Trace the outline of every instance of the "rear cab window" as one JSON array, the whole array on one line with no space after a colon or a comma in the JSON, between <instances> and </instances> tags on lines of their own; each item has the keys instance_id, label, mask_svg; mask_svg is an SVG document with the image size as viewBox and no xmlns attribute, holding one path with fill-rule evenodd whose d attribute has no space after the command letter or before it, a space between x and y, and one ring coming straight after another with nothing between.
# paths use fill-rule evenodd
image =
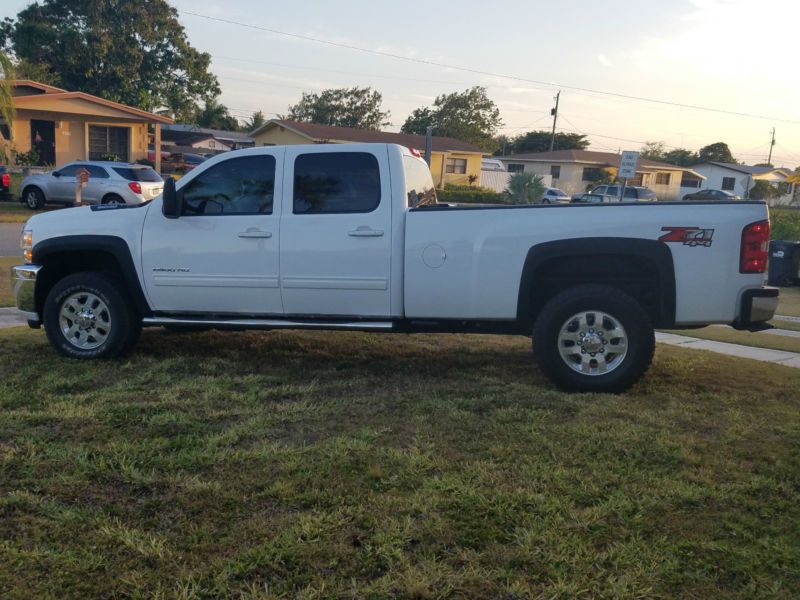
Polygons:
<instances>
[{"instance_id":1,"label":"rear cab window","mask_svg":"<svg viewBox=\"0 0 800 600\"><path fill-rule=\"evenodd\" d=\"M407 197L408 208L437 205L437 200L435 189L430 170L427 164L421 159L406 155L403 158L405 177L405 189Z\"/></svg>"},{"instance_id":2,"label":"rear cab window","mask_svg":"<svg viewBox=\"0 0 800 600\"><path fill-rule=\"evenodd\" d=\"M294 166L293 214L317 214L368 213L373 211L380 205L381 193L380 168L376 157L372 154L360 152L321 152L297 155Z\"/></svg>"}]
</instances>

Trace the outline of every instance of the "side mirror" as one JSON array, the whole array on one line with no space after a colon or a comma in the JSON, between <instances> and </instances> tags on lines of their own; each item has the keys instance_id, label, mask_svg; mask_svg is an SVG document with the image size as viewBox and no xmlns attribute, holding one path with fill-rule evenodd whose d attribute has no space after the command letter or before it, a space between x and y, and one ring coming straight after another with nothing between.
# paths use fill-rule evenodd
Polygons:
<instances>
[{"instance_id":1,"label":"side mirror","mask_svg":"<svg viewBox=\"0 0 800 600\"><path fill-rule=\"evenodd\" d=\"M165 217L174 219L179 217L182 212L182 195L176 191L175 180L170 176L165 180L162 196L162 212Z\"/></svg>"},{"instance_id":2,"label":"side mirror","mask_svg":"<svg viewBox=\"0 0 800 600\"><path fill-rule=\"evenodd\" d=\"M62 174L58 171L53 171L52 174L53 177L59 178L61 175Z\"/></svg>"}]
</instances>

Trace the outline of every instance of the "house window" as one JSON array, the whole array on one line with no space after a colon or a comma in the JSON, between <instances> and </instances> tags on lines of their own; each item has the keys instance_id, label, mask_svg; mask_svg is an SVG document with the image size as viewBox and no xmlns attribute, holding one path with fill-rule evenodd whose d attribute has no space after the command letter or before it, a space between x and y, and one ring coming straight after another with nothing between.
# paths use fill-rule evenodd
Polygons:
<instances>
[{"instance_id":1,"label":"house window","mask_svg":"<svg viewBox=\"0 0 800 600\"><path fill-rule=\"evenodd\" d=\"M655 185L669 185L671 178L671 173L663 173L660 172L656 174Z\"/></svg>"},{"instance_id":2,"label":"house window","mask_svg":"<svg viewBox=\"0 0 800 600\"><path fill-rule=\"evenodd\" d=\"M103 160L112 157L125 162L129 162L129 137L130 129L127 127L111 127L107 126L89 125L89 160Z\"/></svg>"},{"instance_id":3,"label":"house window","mask_svg":"<svg viewBox=\"0 0 800 600\"><path fill-rule=\"evenodd\" d=\"M467 160L459 158L448 158L446 161L446 165L445 172L451 174L466 174L467 168Z\"/></svg>"},{"instance_id":4,"label":"house window","mask_svg":"<svg viewBox=\"0 0 800 600\"><path fill-rule=\"evenodd\" d=\"M376 209L380 202L381 190L380 171L377 159L372 154L357 152L343 152L339 153L312 153L300 155L295 160L294 171L293 214L351 213L367 213Z\"/></svg>"},{"instance_id":5,"label":"house window","mask_svg":"<svg viewBox=\"0 0 800 600\"><path fill-rule=\"evenodd\" d=\"M696 189L700 187L700 179L693 178L684 174L681 181L681 187L690 188L694 188Z\"/></svg>"},{"instance_id":6,"label":"house window","mask_svg":"<svg viewBox=\"0 0 800 600\"><path fill-rule=\"evenodd\" d=\"M510 163L507 167L507 171L510 173L514 173L523 172L524 170L524 166L523 164L515 163Z\"/></svg>"},{"instance_id":7,"label":"house window","mask_svg":"<svg viewBox=\"0 0 800 600\"><path fill-rule=\"evenodd\" d=\"M3 139L7 140L11 140L11 134L10 129L8 123L4 119L0 118L0 135Z\"/></svg>"},{"instance_id":8,"label":"house window","mask_svg":"<svg viewBox=\"0 0 800 600\"><path fill-rule=\"evenodd\" d=\"M215 142L214 140L210 140L209 143L209 147L210 149L214 149L215 147Z\"/></svg>"},{"instance_id":9,"label":"house window","mask_svg":"<svg viewBox=\"0 0 800 600\"><path fill-rule=\"evenodd\" d=\"M642 186L643 184L643 174L641 173L637 173L635 177L628 179L628 182L627 182L629 186Z\"/></svg>"},{"instance_id":10,"label":"house window","mask_svg":"<svg viewBox=\"0 0 800 600\"><path fill-rule=\"evenodd\" d=\"M582 175L582 181L593 182L602 180L603 176L602 169L597 167L584 167Z\"/></svg>"},{"instance_id":11,"label":"house window","mask_svg":"<svg viewBox=\"0 0 800 600\"><path fill-rule=\"evenodd\" d=\"M550 168L550 172L551 178L555 180L560 179L561 168L560 165L552 165Z\"/></svg>"},{"instance_id":12,"label":"house window","mask_svg":"<svg viewBox=\"0 0 800 600\"><path fill-rule=\"evenodd\" d=\"M735 187L735 177L722 177L722 183L721 187L723 191L733 191Z\"/></svg>"}]
</instances>

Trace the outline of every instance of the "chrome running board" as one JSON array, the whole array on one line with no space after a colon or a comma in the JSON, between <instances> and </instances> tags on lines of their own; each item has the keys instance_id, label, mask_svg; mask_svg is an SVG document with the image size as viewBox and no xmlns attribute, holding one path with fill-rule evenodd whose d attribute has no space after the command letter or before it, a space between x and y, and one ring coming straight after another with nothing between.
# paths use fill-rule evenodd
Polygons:
<instances>
[{"instance_id":1,"label":"chrome running board","mask_svg":"<svg viewBox=\"0 0 800 600\"><path fill-rule=\"evenodd\" d=\"M232 318L228 319L220 318L211 319L184 317L144 317L143 326L184 325L189 326L222 327L264 329L323 329L330 330L334 329L368 331L385 331L394 329L394 323L390 321L329 321L317 320L299 321L275 319L259 319L255 318L245 319Z\"/></svg>"}]
</instances>

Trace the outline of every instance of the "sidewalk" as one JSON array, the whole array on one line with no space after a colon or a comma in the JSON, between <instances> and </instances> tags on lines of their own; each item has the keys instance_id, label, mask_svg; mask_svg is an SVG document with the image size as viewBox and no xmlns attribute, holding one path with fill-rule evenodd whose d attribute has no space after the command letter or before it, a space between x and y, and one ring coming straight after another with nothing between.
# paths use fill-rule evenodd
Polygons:
<instances>
[{"instance_id":1,"label":"sidewalk","mask_svg":"<svg viewBox=\"0 0 800 600\"><path fill-rule=\"evenodd\" d=\"M793 367L800 368L800 353L752 347L729 343L706 340L668 333L656 332L656 341L664 344L701 350L706 350L728 355Z\"/></svg>"},{"instance_id":2,"label":"sidewalk","mask_svg":"<svg viewBox=\"0 0 800 600\"><path fill-rule=\"evenodd\" d=\"M18 310L14 307L8 307L4 308L0 308L0 329L19 326L28 324L26 320Z\"/></svg>"}]
</instances>

